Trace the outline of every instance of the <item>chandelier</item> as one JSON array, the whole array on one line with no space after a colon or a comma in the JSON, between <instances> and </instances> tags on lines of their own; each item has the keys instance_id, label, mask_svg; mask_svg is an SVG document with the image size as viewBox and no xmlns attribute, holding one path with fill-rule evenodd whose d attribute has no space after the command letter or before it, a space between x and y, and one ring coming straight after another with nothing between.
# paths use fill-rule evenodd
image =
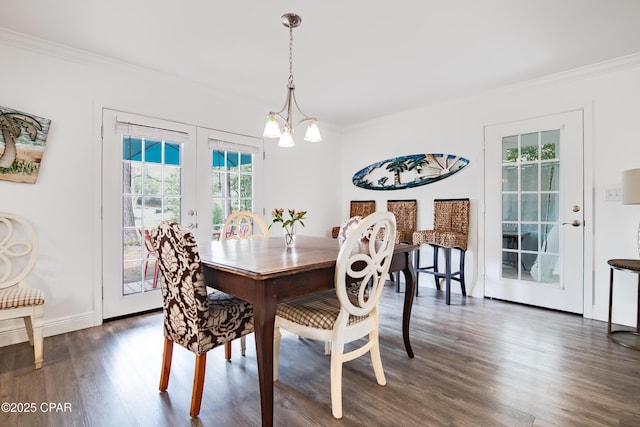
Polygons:
<instances>
[{"instance_id":1,"label":"chandelier","mask_svg":"<svg viewBox=\"0 0 640 427\"><path fill-rule=\"evenodd\" d=\"M287 94L284 106L279 112L269 112L263 136L266 138L279 138L278 147L293 147L295 144L293 138L294 128L301 123L308 121L309 123L304 139L305 141L314 142L318 142L322 140L316 118L305 115L301 110L296 101L294 80L293 73L293 28L298 27L301 22L301 17L292 13L282 14L282 24L289 29L289 76L287 86ZM293 105L302 117L294 125L292 113Z\"/></svg>"}]
</instances>

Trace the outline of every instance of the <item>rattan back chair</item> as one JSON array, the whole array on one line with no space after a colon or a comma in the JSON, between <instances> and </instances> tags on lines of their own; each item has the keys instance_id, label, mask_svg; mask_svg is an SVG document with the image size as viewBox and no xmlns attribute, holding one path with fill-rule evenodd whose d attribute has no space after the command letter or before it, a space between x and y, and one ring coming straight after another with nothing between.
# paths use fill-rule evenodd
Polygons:
<instances>
[{"instance_id":1,"label":"rattan back chair","mask_svg":"<svg viewBox=\"0 0 640 427\"><path fill-rule=\"evenodd\" d=\"M366 200L362 201L358 200L352 200L350 203L350 208L349 219L358 216L364 218L369 215L376 211L376 200ZM337 238L339 234L340 230L340 226L332 227L332 237Z\"/></svg>"},{"instance_id":2,"label":"rattan back chair","mask_svg":"<svg viewBox=\"0 0 640 427\"><path fill-rule=\"evenodd\" d=\"M387 200L387 211L392 212L396 218L397 233L396 234L396 243L411 243L413 234L416 230L417 226L417 200L413 199L414 200Z\"/></svg>"},{"instance_id":3,"label":"rattan back chair","mask_svg":"<svg viewBox=\"0 0 640 427\"><path fill-rule=\"evenodd\" d=\"M413 199L409 200L387 200L387 211L392 212L396 219L396 244L401 243L411 243L413 234L417 227L417 200ZM396 292L400 292L400 272L395 272L395 278L392 274L390 279L396 282Z\"/></svg>"},{"instance_id":4,"label":"rattan back chair","mask_svg":"<svg viewBox=\"0 0 640 427\"><path fill-rule=\"evenodd\" d=\"M462 296L466 296L464 269L464 260L468 242L470 207L470 202L468 198L460 199L434 199L434 228L430 230L421 230L413 233L413 244L429 244L433 249L433 265L428 267L420 267L420 250L416 250L415 267L417 276L421 273L433 274L436 287L440 291L440 279L444 277L446 286L446 304L450 304L450 281L455 280L461 283ZM459 249L460 267L457 272L451 272L451 249ZM439 248L443 248L445 256L445 272L440 272L438 267L439 255Z\"/></svg>"}]
</instances>

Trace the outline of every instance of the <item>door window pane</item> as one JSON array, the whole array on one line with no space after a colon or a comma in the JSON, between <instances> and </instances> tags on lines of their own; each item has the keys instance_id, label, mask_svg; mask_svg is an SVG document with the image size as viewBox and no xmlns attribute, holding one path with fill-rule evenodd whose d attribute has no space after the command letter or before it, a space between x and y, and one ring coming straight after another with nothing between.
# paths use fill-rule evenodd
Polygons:
<instances>
[{"instance_id":1,"label":"door window pane","mask_svg":"<svg viewBox=\"0 0 640 427\"><path fill-rule=\"evenodd\" d=\"M538 191L538 164L526 164L521 166L522 184L522 191Z\"/></svg>"},{"instance_id":2,"label":"door window pane","mask_svg":"<svg viewBox=\"0 0 640 427\"><path fill-rule=\"evenodd\" d=\"M161 289L153 278L157 261L149 239L149 232L164 220L180 221L181 189L180 144L159 140L122 136L123 154L122 220L123 240L123 276L122 295L127 295Z\"/></svg>"},{"instance_id":3,"label":"door window pane","mask_svg":"<svg viewBox=\"0 0 640 427\"><path fill-rule=\"evenodd\" d=\"M237 150L227 149L229 150L212 150L211 167L212 186L213 228L213 238L217 240L222 226L229 215L240 210L254 211L254 189L253 172L254 154Z\"/></svg>"},{"instance_id":4,"label":"door window pane","mask_svg":"<svg viewBox=\"0 0 640 427\"><path fill-rule=\"evenodd\" d=\"M558 129L506 137L502 139L502 182L503 241L502 248L503 256L502 277L529 281L552 282L558 280L558 275L547 273L552 269L552 264L558 262L559 244L556 231L559 224L559 214L560 162L557 156L560 134ZM541 277L540 268L542 263L546 277Z\"/></svg>"},{"instance_id":5,"label":"door window pane","mask_svg":"<svg viewBox=\"0 0 640 427\"><path fill-rule=\"evenodd\" d=\"M528 134L521 135L520 160L523 162L530 162L537 161L539 157L538 154L538 146L539 148L538 139L539 133L532 133Z\"/></svg>"}]
</instances>

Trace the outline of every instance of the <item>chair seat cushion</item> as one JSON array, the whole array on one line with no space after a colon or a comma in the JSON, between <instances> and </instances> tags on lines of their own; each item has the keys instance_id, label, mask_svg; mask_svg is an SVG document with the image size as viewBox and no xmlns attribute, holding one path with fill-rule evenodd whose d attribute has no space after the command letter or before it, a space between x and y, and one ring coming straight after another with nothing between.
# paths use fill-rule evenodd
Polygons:
<instances>
[{"instance_id":1,"label":"chair seat cushion","mask_svg":"<svg viewBox=\"0 0 640 427\"><path fill-rule=\"evenodd\" d=\"M0 290L0 309L6 309L42 305L44 304L44 295L41 290L33 288L12 287L4 290Z\"/></svg>"},{"instance_id":2,"label":"chair seat cushion","mask_svg":"<svg viewBox=\"0 0 640 427\"><path fill-rule=\"evenodd\" d=\"M219 291L213 290L207 294L208 314L197 319L192 316L196 313L191 313L185 316L185 307L182 307L179 301L165 301L165 314L164 329L166 337L197 354L203 354L215 347L250 333L254 332L253 305L243 300Z\"/></svg>"},{"instance_id":3,"label":"chair seat cushion","mask_svg":"<svg viewBox=\"0 0 640 427\"><path fill-rule=\"evenodd\" d=\"M205 327L209 334L214 337L213 344L219 345L247 334L253 332L254 328L253 313L253 305L241 299L220 291L215 290L207 294L210 316L206 317L207 321Z\"/></svg>"},{"instance_id":4,"label":"chair seat cushion","mask_svg":"<svg viewBox=\"0 0 640 427\"><path fill-rule=\"evenodd\" d=\"M331 290L314 294L281 303L278 306L276 315L282 318L301 325L313 328L329 330L333 328L338 316L340 312L340 303L334 290ZM350 316L348 325L352 325L361 322L368 317L354 316ZM357 305L357 297L349 292L349 298Z\"/></svg>"},{"instance_id":5,"label":"chair seat cushion","mask_svg":"<svg viewBox=\"0 0 640 427\"><path fill-rule=\"evenodd\" d=\"M451 231L421 230L413 233L413 244L428 244L448 248L459 248L463 250L467 250L467 236L463 233Z\"/></svg>"}]
</instances>

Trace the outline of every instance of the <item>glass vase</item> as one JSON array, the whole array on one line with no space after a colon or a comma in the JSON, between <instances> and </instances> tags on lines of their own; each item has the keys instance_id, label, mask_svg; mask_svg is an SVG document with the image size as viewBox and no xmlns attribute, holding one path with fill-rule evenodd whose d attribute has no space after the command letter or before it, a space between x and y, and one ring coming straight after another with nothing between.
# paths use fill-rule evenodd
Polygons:
<instances>
[{"instance_id":1,"label":"glass vase","mask_svg":"<svg viewBox=\"0 0 640 427\"><path fill-rule=\"evenodd\" d=\"M285 247L287 248L291 248L295 247L296 236L295 229L295 224L291 224L291 225L284 227L283 228L284 233Z\"/></svg>"}]
</instances>

